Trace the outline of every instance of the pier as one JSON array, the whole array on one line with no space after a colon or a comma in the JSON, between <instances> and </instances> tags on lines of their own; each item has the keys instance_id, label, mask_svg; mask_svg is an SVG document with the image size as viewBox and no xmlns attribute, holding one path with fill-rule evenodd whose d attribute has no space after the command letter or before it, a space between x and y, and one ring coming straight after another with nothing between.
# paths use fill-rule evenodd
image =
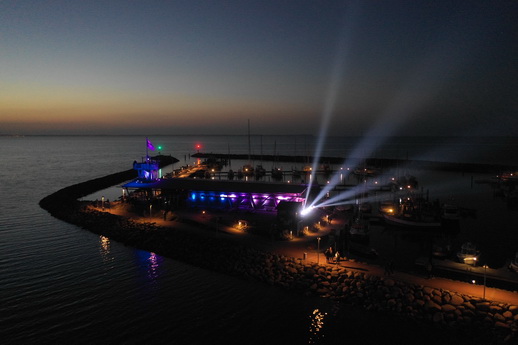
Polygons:
<instances>
[{"instance_id":1,"label":"pier","mask_svg":"<svg viewBox=\"0 0 518 345\"><path fill-rule=\"evenodd\" d=\"M366 165L386 168L400 166L405 166L411 169L420 169L450 171L486 173L499 173L511 170L515 171L518 170L518 166L512 165L493 164L471 163L442 162L436 161L413 160L384 158L355 158L333 157L320 157L317 163L322 164L339 165L343 165L347 160L353 162L364 162ZM269 155L259 154L261 155L209 153L199 152L191 155L191 157L198 158L211 158L225 160L229 161L234 160L245 160L301 163L310 165L317 160L312 156Z\"/></svg>"}]
</instances>

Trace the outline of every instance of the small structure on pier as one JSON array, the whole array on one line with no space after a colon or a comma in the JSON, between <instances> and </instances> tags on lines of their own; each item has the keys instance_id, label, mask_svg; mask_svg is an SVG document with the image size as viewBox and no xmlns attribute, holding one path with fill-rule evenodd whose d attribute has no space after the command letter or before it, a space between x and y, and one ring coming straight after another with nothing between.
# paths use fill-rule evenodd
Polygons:
<instances>
[{"instance_id":1,"label":"small structure on pier","mask_svg":"<svg viewBox=\"0 0 518 345\"><path fill-rule=\"evenodd\" d=\"M141 182L152 182L156 181L160 178L159 173L159 161L152 159L148 156L140 162L134 161L133 165L133 169L138 171L138 180Z\"/></svg>"}]
</instances>

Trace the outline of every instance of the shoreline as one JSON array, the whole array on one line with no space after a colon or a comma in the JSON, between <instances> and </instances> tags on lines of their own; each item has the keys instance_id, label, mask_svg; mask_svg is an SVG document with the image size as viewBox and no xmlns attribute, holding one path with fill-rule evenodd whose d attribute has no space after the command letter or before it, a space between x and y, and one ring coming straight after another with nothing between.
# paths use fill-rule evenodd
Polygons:
<instances>
[{"instance_id":1,"label":"shoreline","mask_svg":"<svg viewBox=\"0 0 518 345\"><path fill-rule=\"evenodd\" d=\"M518 306L489 300L444 289L409 283L390 276L368 273L353 268L307 262L288 256L265 251L246 245L240 239L218 232L211 224L189 221L186 228L197 228L202 231L186 231L178 227L164 227L149 223L138 223L128 218L90 208L88 202L81 202L77 200L98 190L124 182L137 173L133 169L66 187L42 199L39 205L54 217L127 245L149 251L203 268L296 291L304 295L314 295L333 299L340 303L358 305L370 311L383 311L453 330L469 331L478 330L489 336L512 342L518 340Z\"/></svg>"}]
</instances>

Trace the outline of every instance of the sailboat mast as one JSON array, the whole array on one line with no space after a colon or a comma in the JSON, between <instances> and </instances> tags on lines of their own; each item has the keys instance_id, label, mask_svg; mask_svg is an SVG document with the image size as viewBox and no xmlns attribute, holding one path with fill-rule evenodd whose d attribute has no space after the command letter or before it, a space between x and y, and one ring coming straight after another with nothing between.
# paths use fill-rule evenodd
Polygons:
<instances>
[{"instance_id":1,"label":"sailboat mast","mask_svg":"<svg viewBox=\"0 0 518 345\"><path fill-rule=\"evenodd\" d=\"M248 160L250 164L251 156L251 150L250 133L250 121L248 118Z\"/></svg>"}]
</instances>

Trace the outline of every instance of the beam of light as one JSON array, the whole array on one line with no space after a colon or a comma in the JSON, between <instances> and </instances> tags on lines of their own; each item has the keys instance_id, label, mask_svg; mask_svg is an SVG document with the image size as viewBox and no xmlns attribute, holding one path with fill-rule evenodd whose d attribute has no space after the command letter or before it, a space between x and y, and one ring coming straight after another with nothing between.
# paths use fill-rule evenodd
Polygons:
<instances>
[{"instance_id":1,"label":"beam of light","mask_svg":"<svg viewBox=\"0 0 518 345\"><path fill-rule=\"evenodd\" d=\"M314 199L310 205L312 207L319 207L337 205L342 205L362 194L373 188L373 186L367 186L366 183L367 181L365 177L362 182L350 189L342 192L326 200L323 200L328 191L331 191L339 183L336 183L336 178L333 178L332 182L330 181L322 191L325 191L325 193L321 193ZM391 169L386 172L376 176L374 179L377 181L385 180L389 180L395 176L397 176L395 171ZM335 176L339 176L338 172ZM349 174L351 172L346 170Z\"/></svg>"},{"instance_id":2,"label":"beam of light","mask_svg":"<svg viewBox=\"0 0 518 345\"><path fill-rule=\"evenodd\" d=\"M464 62L468 52L463 52L465 56L458 54L452 57L444 47L452 44L445 40L438 44L433 45L423 56L421 63L416 66L404 85L388 107L379 117L377 122L364 134L359 142L345 160L343 165L356 168L379 148L405 124L411 116L417 114L437 94L448 79L452 79L455 71L461 71L460 65ZM314 206L320 202L340 181L340 177L337 173L314 199L309 206ZM327 99L324 114L325 121L323 123L327 125L329 120L325 117L330 115L336 96L336 86L331 82L330 94ZM319 136L319 140L313 164L313 171L315 171L320 157L323 141ZM326 132L321 129L320 136ZM339 67L344 69L343 64Z\"/></svg>"},{"instance_id":3,"label":"beam of light","mask_svg":"<svg viewBox=\"0 0 518 345\"><path fill-rule=\"evenodd\" d=\"M457 39L452 39L452 33L442 32L443 39L431 45L428 50L424 51L422 60L412 70L404 85L385 111L380 115L377 122L363 135L361 140L344 162L345 166L356 168L363 161L372 155L382 144L386 140L398 132L411 117L419 114L441 90L446 82L453 79L456 73L462 71L461 67L465 62L471 51L456 49L450 49ZM331 115L335 105L337 94L339 78L343 72L345 64L347 35L343 35L344 39L340 43L340 47L334 67L333 74L325 104L322 123L315 152L313 164L313 171L317 171L325 136ZM312 201L309 207L314 207L342 180L337 173ZM346 198L355 193L351 191L342 196ZM314 183L315 179L311 179L310 184ZM310 188L308 188L306 200L308 196ZM350 34L350 29L345 33Z\"/></svg>"},{"instance_id":4,"label":"beam of light","mask_svg":"<svg viewBox=\"0 0 518 345\"><path fill-rule=\"evenodd\" d=\"M337 51L331 73L331 77L322 113L322 119L317 140L312 167L312 171L316 173L327 135L329 125L336 103L338 92L340 88L341 81L343 77L351 43L353 27L357 18L358 4L356 2L346 8L343 27L339 37ZM306 195L307 200L311 187L315 179L310 179Z\"/></svg>"}]
</instances>

